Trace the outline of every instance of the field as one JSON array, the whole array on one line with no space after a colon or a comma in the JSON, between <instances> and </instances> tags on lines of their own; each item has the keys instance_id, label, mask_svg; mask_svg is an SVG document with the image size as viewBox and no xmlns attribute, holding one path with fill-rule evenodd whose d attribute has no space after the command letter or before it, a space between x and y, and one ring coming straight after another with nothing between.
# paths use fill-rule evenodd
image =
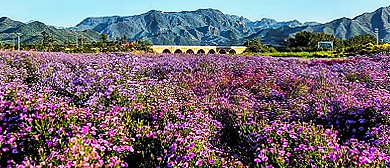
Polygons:
<instances>
[{"instance_id":1,"label":"field","mask_svg":"<svg viewBox=\"0 0 390 168\"><path fill-rule=\"evenodd\" d=\"M326 60L248 56L208 55L200 56L166 54L162 55L150 54L135 55L128 53L98 54L79 54L18 52L0 52L0 167L196 167L390 167L390 57L386 55L358 56L345 59Z\"/></svg>"}]
</instances>

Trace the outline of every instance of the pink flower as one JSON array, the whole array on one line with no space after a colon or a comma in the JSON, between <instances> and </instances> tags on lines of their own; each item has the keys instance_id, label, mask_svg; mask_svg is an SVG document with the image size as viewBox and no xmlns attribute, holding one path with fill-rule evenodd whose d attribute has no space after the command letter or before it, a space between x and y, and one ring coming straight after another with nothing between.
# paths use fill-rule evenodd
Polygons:
<instances>
[{"instance_id":1,"label":"pink flower","mask_svg":"<svg viewBox=\"0 0 390 168\"><path fill-rule=\"evenodd\" d=\"M200 167L201 166L203 165L203 160L199 159L196 163L195 165Z\"/></svg>"}]
</instances>

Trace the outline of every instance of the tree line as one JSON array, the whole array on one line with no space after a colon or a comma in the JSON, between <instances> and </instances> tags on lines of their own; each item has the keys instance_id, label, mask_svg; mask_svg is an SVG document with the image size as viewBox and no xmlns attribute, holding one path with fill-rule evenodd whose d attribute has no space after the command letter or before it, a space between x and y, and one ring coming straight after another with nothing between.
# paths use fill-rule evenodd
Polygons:
<instances>
[{"instance_id":1,"label":"tree line","mask_svg":"<svg viewBox=\"0 0 390 168\"><path fill-rule=\"evenodd\" d=\"M363 35L359 35L348 39L340 39L335 36L330 34L310 32L308 31L303 31L298 33L294 36L287 39L283 45L279 46L262 45L259 39L255 39L248 41L244 44L248 49L244 52L251 53L259 53L282 52L309 52L330 51L342 55L347 55L366 54L374 52L381 52L377 49L375 50L378 46L374 47L376 43L376 39L373 35L367 34ZM318 42L328 41L333 43L333 48L324 48L318 47ZM378 47L382 48L387 51L386 47Z\"/></svg>"},{"instance_id":2,"label":"tree line","mask_svg":"<svg viewBox=\"0 0 390 168\"><path fill-rule=\"evenodd\" d=\"M55 37L45 31L41 32L41 37L42 37L40 41L36 43L21 43L21 50L29 51L54 52L77 53L86 53L109 52L131 52L135 51L140 52L154 52L151 48L152 44L148 41L142 40L128 41L127 37L123 36L122 38L118 38L112 41L110 41L107 34L102 33L99 41L94 41L90 43L86 43L85 38L81 36L77 38L77 43L73 44L69 42L66 42L62 44L57 43ZM18 46L14 46L10 44L0 44L0 50L16 50Z\"/></svg>"}]
</instances>

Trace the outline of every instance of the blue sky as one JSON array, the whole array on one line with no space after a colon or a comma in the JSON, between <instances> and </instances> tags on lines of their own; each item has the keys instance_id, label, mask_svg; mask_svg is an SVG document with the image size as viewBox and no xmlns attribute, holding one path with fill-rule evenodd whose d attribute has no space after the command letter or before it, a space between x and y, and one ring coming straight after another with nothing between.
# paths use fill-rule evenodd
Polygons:
<instances>
[{"instance_id":1,"label":"blue sky","mask_svg":"<svg viewBox=\"0 0 390 168\"><path fill-rule=\"evenodd\" d=\"M225 13L243 16L254 21L265 17L275 19L279 21L284 21L296 19L302 22L309 21L327 22L337 18L346 17L352 18L365 12L371 12L383 6L389 6L390 0L193 0L189 1L185 0L93 0L0 0L0 16L7 16L13 19L25 22L32 20L38 20L50 25L65 26L74 26L85 18L91 16L110 16L114 15L125 16L135 15L144 13L152 9L164 11L172 11L195 10L201 8L213 8L218 9Z\"/></svg>"}]
</instances>

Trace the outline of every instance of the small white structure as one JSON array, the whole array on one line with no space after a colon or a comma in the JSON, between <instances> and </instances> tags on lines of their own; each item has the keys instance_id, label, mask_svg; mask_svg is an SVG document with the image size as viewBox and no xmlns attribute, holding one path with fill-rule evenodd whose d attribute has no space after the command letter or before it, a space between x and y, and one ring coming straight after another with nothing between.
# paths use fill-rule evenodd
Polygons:
<instances>
[{"instance_id":1,"label":"small white structure","mask_svg":"<svg viewBox=\"0 0 390 168\"><path fill-rule=\"evenodd\" d=\"M327 49L332 49L333 51L334 47L334 42L332 41L320 41L322 42L318 42L318 48Z\"/></svg>"}]
</instances>

